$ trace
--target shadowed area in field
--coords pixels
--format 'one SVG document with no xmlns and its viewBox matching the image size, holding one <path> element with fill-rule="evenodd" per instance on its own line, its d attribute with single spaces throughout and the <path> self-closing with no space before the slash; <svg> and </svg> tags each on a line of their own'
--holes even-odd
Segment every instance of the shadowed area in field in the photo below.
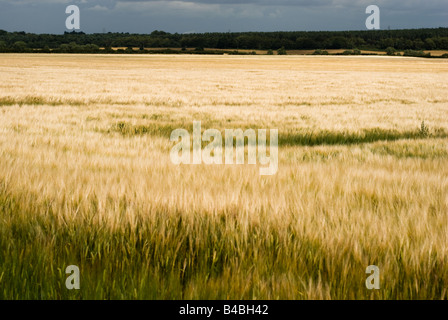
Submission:
<svg viewBox="0 0 448 320">
<path fill-rule="evenodd" d="M 332 245 L 306 234 L 292 222 L 280 227 L 266 218 L 267 212 L 256 212 L 267 221 L 263 224 L 245 220 L 238 208 L 230 206 L 211 215 L 204 211 L 194 216 L 166 207 L 160 207 L 154 215 L 143 212 L 135 212 L 133 218 L 129 217 L 132 200 L 125 198 L 110 198 L 105 204 L 108 212 L 115 213 L 107 219 L 100 216 L 99 196 L 91 195 L 84 199 L 67 199 L 56 201 L 31 192 L 13 192 L 6 187 L 5 181 L 0 180 L 0 207 L 2 214 L 0 229 L 0 267 L 3 272 L 0 279 L 9 279 L 3 283 L 0 298 L 7 299 L 19 294 L 26 299 L 167 299 L 242 298 L 247 299 L 259 296 L 273 298 L 279 295 L 297 299 L 312 298 L 367 298 L 371 294 L 360 284 L 366 279 L 361 271 L 368 261 L 392 261 L 384 277 L 385 284 L 400 272 L 415 280 L 416 286 L 403 286 L 408 278 L 398 278 L 400 290 L 395 286 L 374 294 L 379 298 L 387 298 L 389 294 L 402 298 L 417 297 L 422 299 L 430 297 L 443 297 L 447 281 L 443 257 L 431 252 L 422 253 L 418 262 L 404 255 L 399 259 L 401 250 L 413 248 L 411 244 L 399 244 L 370 246 L 363 241 L 360 245 L 363 250 L 355 251 L 352 238 Z M 64 285 L 66 277 L 61 266 L 71 265 L 74 260 L 82 272 L 82 290 L 67 290 Z M 80 214 L 61 215 L 61 206 Z M 247 288 L 247 281 L 264 284 L 260 287 Z M 367 197 L 366 201 L 372 205 L 379 199 Z M 291 290 L 290 281 L 297 284 L 296 290 Z M 110 220 L 112 216 L 118 217 L 116 225 Z M 354 289 L 347 295 L 345 285 Z M 409 203 L 404 201 L 397 204 L 405 207 Z M 345 278 L 344 286 L 340 286 L 341 278 Z M 22 268 L 24 264 L 34 268 Z"/>
<path fill-rule="evenodd" d="M 142 99 L 140 100 L 135 100 L 117 99 L 113 97 L 91 98 L 90 99 L 86 98 L 52 97 L 38 96 L 28 95 L 23 97 L 14 97 L 8 96 L 0 97 L 0 107 L 17 105 L 20 106 L 41 106 L 45 105 L 54 106 L 62 106 L 66 105 L 75 106 L 87 106 L 96 104 L 117 105 L 128 105 L 141 104 L 149 106 L 157 106 L 155 107 L 166 106 L 178 107 L 182 104 L 178 101 L 167 101 L 155 99 L 149 100 Z"/>
<path fill-rule="evenodd" d="M 374 128 L 362 129 L 356 132 L 346 131 L 340 131 L 301 129 L 294 131 L 283 132 L 279 129 L 278 138 L 278 146 L 307 146 L 330 145 L 351 145 L 356 144 L 371 143 L 379 141 L 392 141 L 406 139 L 444 138 L 448 137 L 448 132 L 441 128 L 436 128 L 430 132 L 417 128 L 413 130 L 402 131 L 389 129 Z M 178 128 L 183 128 L 192 134 L 192 124 L 187 125 L 172 123 L 165 123 L 161 124 L 157 123 L 143 124 L 134 125 L 126 122 L 119 122 L 114 124 L 106 131 L 108 133 L 117 132 L 127 137 L 143 135 L 147 134 L 157 136 L 164 137 L 169 139 L 171 132 Z M 267 143 L 270 144 L 269 129 L 267 129 Z M 225 129 L 220 129 L 222 136 L 225 137 Z M 256 126 L 248 126 L 256 131 Z M 243 131 L 249 128 L 241 128 Z M 238 129 L 236 128 L 226 128 L 229 129 Z"/>
<path fill-rule="evenodd" d="M 328 145 L 348 145 L 366 143 L 370 143 L 378 141 L 392 141 L 404 139 L 444 138 L 448 137 L 448 133 L 444 129 L 440 128 L 437 129 L 432 133 L 423 132 L 419 129 L 403 131 L 377 128 L 370 129 L 363 129 L 357 132 L 341 131 L 340 132 L 327 130 L 311 131 L 306 130 L 283 134 L 279 132 L 279 146 L 292 146 L 296 145 L 305 146 Z"/>
</svg>

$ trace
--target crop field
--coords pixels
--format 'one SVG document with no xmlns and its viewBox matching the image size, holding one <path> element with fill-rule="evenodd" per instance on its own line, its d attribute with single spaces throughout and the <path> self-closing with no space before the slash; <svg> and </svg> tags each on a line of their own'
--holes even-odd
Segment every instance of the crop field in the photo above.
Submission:
<svg viewBox="0 0 448 320">
<path fill-rule="evenodd" d="M 395 57 L 349 56 L 72 55 L 29 54 L 0 54 L 0 299 L 448 299 L 448 60 Z M 175 143 L 169 139 L 173 130 L 180 128 L 192 133 L 193 121 L 201 121 L 202 131 L 209 129 L 278 129 L 278 171 L 272 175 L 259 175 L 260 164 L 173 164 L 169 154 Z M 80 269 L 80 290 L 67 290 L 65 269 L 72 264 Z M 380 271 L 380 289 L 366 289 L 366 266 L 377 265 Z"/>
</svg>

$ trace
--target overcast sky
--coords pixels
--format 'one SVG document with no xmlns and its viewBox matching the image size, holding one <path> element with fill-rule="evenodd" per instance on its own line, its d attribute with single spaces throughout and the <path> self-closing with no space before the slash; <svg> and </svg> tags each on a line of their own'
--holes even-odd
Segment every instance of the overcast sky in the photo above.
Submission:
<svg viewBox="0 0 448 320">
<path fill-rule="evenodd" d="M 110 32 L 150 33 L 154 30 L 161 30 L 173 33 L 210 32 L 267 31 L 361 30 L 366 30 L 365 21 L 368 15 L 365 11 L 368 5 L 374 4 L 380 7 L 380 29 L 394 29 L 432 27 L 448 27 L 448 0 L 278 0 L 158 0 L 0 0 L 0 29 L 11 31 L 23 31 L 37 33 L 51 33 L 60 34 L 66 31 L 65 22 L 67 15 L 64 9 L 71 4 L 79 5 L 81 17 L 81 30 L 87 33 Z"/>
</svg>

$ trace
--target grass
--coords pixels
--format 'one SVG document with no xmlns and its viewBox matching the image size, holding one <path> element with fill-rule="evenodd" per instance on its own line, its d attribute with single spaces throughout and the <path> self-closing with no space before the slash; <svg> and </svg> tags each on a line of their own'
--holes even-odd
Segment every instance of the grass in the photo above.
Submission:
<svg viewBox="0 0 448 320">
<path fill-rule="evenodd" d="M 421 127 L 413 130 L 407 130 L 403 131 L 390 129 L 376 128 L 363 129 L 356 132 L 347 131 L 334 131 L 316 128 L 292 128 L 287 131 L 281 131 L 278 143 L 279 146 L 290 146 L 343 145 L 370 143 L 378 141 L 413 140 L 431 138 L 448 138 L 448 133 L 442 128 L 436 128 L 432 134 L 425 125 L 423 120 Z M 163 137 L 169 139 L 172 131 L 179 128 L 185 129 L 192 134 L 192 124 L 185 124 L 181 122 L 154 122 L 143 124 L 134 124 L 129 122 L 121 121 L 111 125 L 109 129 L 102 132 L 109 133 L 117 132 L 126 137 L 145 135 L 150 135 Z M 211 121 L 208 117 L 201 124 L 201 134 L 208 128 L 213 128 L 217 125 L 229 129 L 239 129 L 238 124 L 230 123 L 225 123 L 222 121 Z M 257 125 L 254 123 L 245 123 L 242 130 L 251 129 L 257 130 Z M 157 120 L 162 117 L 158 115 L 152 115 L 150 119 Z M 222 136 L 225 137 L 225 129 L 220 131 Z M 267 144 L 271 143 L 267 135 Z M 143 116 L 142 119 L 147 119 L 147 116 Z M 207 145 L 207 143 L 202 144 Z"/>
<path fill-rule="evenodd" d="M 125 136 L 130 136 L 141 135 L 145 134 L 156 135 L 169 138 L 172 131 L 178 128 L 174 125 L 170 124 L 161 125 L 161 124 L 154 123 L 147 125 L 134 125 L 129 123 L 123 122 L 119 122 L 111 126 L 107 133 L 113 132 L 117 132 Z"/>
<path fill-rule="evenodd" d="M 419 262 L 408 259 L 416 248 L 410 243 L 380 244 L 374 248 L 360 248 L 357 252 L 352 249 L 356 244 L 353 239 L 330 245 L 309 237 L 301 228 L 293 224 L 263 223 L 263 228 L 257 223 L 250 223 L 236 212 L 225 210 L 214 215 L 186 216 L 180 212 L 159 209 L 151 218 L 138 214 L 133 216 L 133 223 L 124 217 L 128 202 L 121 198 L 123 219 L 118 219 L 113 228 L 99 218 L 86 219 L 74 216 L 66 220 L 62 219 L 48 207 L 48 201 L 36 206 L 42 199 L 28 194 L 14 199 L 2 190 L 0 201 L 3 214 L 1 230 L 3 289 L 0 293 L 1 299 L 85 299 L 92 298 L 115 299 L 224 299 L 229 297 L 237 299 L 260 298 L 274 299 L 279 297 L 324 299 L 334 297 L 346 299 L 367 298 L 445 298 L 448 274 L 445 260 L 435 251 L 421 251 L 416 257 Z M 368 294 L 363 284 L 365 277 L 362 272 L 352 274 L 354 269 L 362 270 L 366 263 L 377 263 L 385 272 L 383 290 Z M 64 288 L 65 272 L 59 266 L 77 264 L 82 271 L 82 291 L 69 291 Z M 93 195 L 81 210 L 87 215 L 93 217 L 97 215 L 97 200 Z M 404 280 L 412 276 L 415 280 L 410 284 Z M 269 221 L 267 212 L 258 212 Z M 384 265 L 381 261 L 389 261 L 390 265 Z M 30 201 L 35 209 L 30 212 Z M 25 258 L 28 266 L 22 265 Z M 114 211 L 114 204 L 108 209 Z M 16 239 L 12 244 L 8 239 Z"/>
<path fill-rule="evenodd" d="M 373 128 L 369 129 L 363 129 L 357 132 L 344 131 L 340 132 L 325 130 L 297 130 L 298 132 L 283 134 L 279 140 L 279 146 L 285 146 L 300 145 L 304 146 L 327 145 L 346 145 L 353 144 L 370 143 L 378 141 L 391 141 L 405 139 L 418 139 L 423 137 L 427 137 L 430 133 L 423 134 L 418 130 L 409 130 L 403 131 L 378 128 Z M 448 135 L 443 128 L 441 129 L 433 136 L 437 138 L 446 138 Z"/>
<path fill-rule="evenodd" d="M 137 56 L 65 55 L 2 55 L 0 62 L 0 100 L 4 106 L 0 110 L 0 299 L 447 299 L 448 277 L 448 125 L 446 91 L 448 64 L 442 60 L 425 60 L 379 57 L 203 56 Z M 193 120 L 201 121 L 202 129 L 279 129 L 279 169 L 274 176 L 259 176 L 258 165 L 173 165 L 169 159 L 171 130 L 185 128 L 191 133 Z M 81 274 L 81 290 L 65 289 L 65 267 L 77 264 Z M 367 290 L 365 268 L 372 264 L 380 266 L 380 290 Z"/>
</svg>

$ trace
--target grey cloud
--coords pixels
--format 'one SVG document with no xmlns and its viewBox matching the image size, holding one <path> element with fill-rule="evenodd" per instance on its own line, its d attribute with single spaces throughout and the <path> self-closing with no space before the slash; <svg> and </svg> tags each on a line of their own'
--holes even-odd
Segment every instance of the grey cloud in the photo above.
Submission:
<svg viewBox="0 0 448 320">
<path fill-rule="evenodd" d="M 185 2 L 205 4 L 233 5 L 245 5 L 252 4 L 250 5 L 273 6 L 315 6 L 332 5 L 334 2 L 334 0 L 278 0 L 274 1 L 264 0 L 117 0 L 117 2 Z"/>
<path fill-rule="evenodd" d="M 366 17 L 365 8 L 372 3 L 378 5 L 381 10 L 381 28 L 393 28 L 448 27 L 448 7 L 445 0 L 276 0 L 121 0 L 0 0 L 0 29 L 11 31 L 23 31 L 41 33 L 61 33 L 65 31 L 65 7 L 69 4 L 79 5 L 81 12 L 81 30 L 90 33 L 103 31 L 147 33 L 155 29 L 181 33 L 192 30 L 196 32 L 235 31 L 322 30 L 363 30 Z"/>
</svg>

